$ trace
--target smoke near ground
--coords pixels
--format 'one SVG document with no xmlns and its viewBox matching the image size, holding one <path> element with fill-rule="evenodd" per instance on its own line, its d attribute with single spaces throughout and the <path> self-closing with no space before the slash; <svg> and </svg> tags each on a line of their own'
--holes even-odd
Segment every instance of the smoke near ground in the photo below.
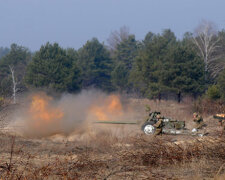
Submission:
<svg viewBox="0 0 225 180">
<path fill-rule="evenodd" d="M 92 127 L 99 129 L 99 127 L 104 127 L 107 129 L 111 125 L 96 125 L 95 122 L 98 121 L 128 121 L 132 122 L 136 121 L 135 114 L 135 109 L 120 96 L 113 94 L 106 94 L 102 92 L 95 90 L 87 90 L 75 95 L 69 94 L 65 94 L 60 97 L 62 98 L 54 98 L 50 96 L 43 92 L 32 93 L 28 96 L 27 96 L 25 105 L 22 107 L 14 114 L 12 123 L 8 127 L 14 127 L 17 132 L 23 136 L 30 137 L 46 137 L 56 135 L 70 136 L 72 134 L 81 134 L 94 129 Z"/>
</svg>

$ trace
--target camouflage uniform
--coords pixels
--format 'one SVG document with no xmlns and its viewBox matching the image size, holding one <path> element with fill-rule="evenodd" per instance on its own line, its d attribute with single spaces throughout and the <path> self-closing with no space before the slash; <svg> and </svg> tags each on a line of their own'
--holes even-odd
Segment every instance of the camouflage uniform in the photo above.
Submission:
<svg viewBox="0 0 225 180">
<path fill-rule="evenodd" d="M 195 126 L 196 129 L 202 129 L 202 128 L 204 125 L 203 119 L 198 113 L 194 113 L 193 116 L 193 121 L 194 121 L 196 125 Z"/>
<path fill-rule="evenodd" d="M 219 120 L 220 124 L 222 127 L 221 136 L 224 134 L 225 130 L 225 120 L 221 120 L 223 119 Z"/>
<path fill-rule="evenodd" d="M 154 126 L 156 129 L 154 135 L 154 136 L 162 134 L 163 121 L 160 115 L 157 115 L 157 118 L 158 120 L 156 124 L 154 124 Z"/>
</svg>

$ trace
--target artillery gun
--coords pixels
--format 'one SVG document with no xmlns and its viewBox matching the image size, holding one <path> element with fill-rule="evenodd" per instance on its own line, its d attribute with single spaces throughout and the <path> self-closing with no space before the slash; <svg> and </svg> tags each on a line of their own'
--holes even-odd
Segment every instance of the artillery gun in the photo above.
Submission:
<svg viewBox="0 0 225 180">
<path fill-rule="evenodd" d="M 206 135 L 204 133 L 192 132 L 185 127 L 185 121 L 181 121 L 172 119 L 167 117 L 161 117 L 163 121 L 163 126 L 162 131 L 164 134 L 179 135 L 187 135 L 198 136 L 202 136 Z M 153 135 L 156 129 L 154 126 L 154 124 L 156 124 L 159 119 L 157 117 L 160 113 L 161 112 L 154 111 L 155 112 L 151 112 L 148 117 L 145 121 L 143 125 L 142 124 L 141 129 L 146 135 Z M 126 124 L 135 125 L 139 125 L 139 123 L 137 122 L 127 122 L 109 121 L 98 121 L 94 123 L 109 124 Z"/>
<path fill-rule="evenodd" d="M 185 127 L 185 121 L 180 121 L 165 117 L 161 117 L 162 121 L 163 121 L 163 125 L 162 132 L 166 134 L 185 134 L 187 133 L 187 129 Z M 151 112 L 145 122 L 142 126 L 141 128 L 144 133 L 148 135 L 153 134 L 154 134 L 155 130 L 154 124 L 156 124 L 158 120 L 157 115 L 160 115 L 160 112 L 154 111 L 156 112 Z"/>
</svg>

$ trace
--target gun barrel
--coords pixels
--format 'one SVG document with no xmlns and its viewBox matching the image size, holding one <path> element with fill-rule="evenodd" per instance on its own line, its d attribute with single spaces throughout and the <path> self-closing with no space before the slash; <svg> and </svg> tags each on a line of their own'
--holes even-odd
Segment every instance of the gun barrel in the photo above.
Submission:
<svg viewBox="0 0 225 180">
<path fill-rule="evenodd" d="M 127 122 L 113 121 L 97 121 L 93 123 L 106 124 L 128 124 L 135 125 L 139 123 L 135 122 Z"/>
<path fill-rule="evenodd" d="M 212 116 L 216 119 L 221 119 L 221 120 L 225 119 L 225 115 L 223 114 L 219 114 Z"/>
</svg>

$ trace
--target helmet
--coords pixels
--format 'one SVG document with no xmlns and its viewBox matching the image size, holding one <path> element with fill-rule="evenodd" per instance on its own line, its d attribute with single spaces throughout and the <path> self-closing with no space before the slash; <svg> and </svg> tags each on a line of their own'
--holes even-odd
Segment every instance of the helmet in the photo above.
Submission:
<svg viewBox="0 0 225 180">
<path fill-rule="evenodd" d="M 198 114 L 199 113 L 195 112 L 194 111 L 193 116 L 197 116 Z"/>
<path fill-rule="evenodd" d="M 152 111 L 151 110 L 150 106 L 148 105 L 145 106 L 145 111 L 148 112 Z"/>
<path fill-rule="evenodd" d="M 159 114 L 155 117 L 158 119 L 162 118 L 161 117 L 161 115 Z"/>
</svg>

